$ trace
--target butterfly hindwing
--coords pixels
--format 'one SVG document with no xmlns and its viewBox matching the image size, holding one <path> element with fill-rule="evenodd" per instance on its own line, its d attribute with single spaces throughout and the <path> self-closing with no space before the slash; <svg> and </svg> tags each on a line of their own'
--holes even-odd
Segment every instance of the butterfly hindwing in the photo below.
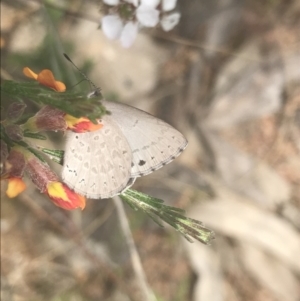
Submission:
<svg viewBox="0 0 300 301">
<path fill-rule="evenodd" d="M 84 133 L 80 133 L 69 132 L 67 138 L 62 176 L 64 182 L 78 193 L 91 198 L 109 198 L 121 192 L 128 187 L 132 185 L 136 177 L 146 175 L 156 170 L 170 162 L 182 152 L 187 145 L 187 141 L 183 135 L 171 126 L 163 121 L 145 112 L 130 106 L 106 101 L 102 103 L 112 114 L 103 116 L 102 121 L 103 127 L 99 130 L 92 132 Z"/>
<path fill-rule="evenodd" d="M 65 149 L 64 164 L 62 174 L 63 181 L 71 188 L 78 193 L 87 197 L 96 199 L 101 198 L 108 198 L 117 194 L 125 188 L 131 176 L 131 169 L 132 155 L 130 147 L 122 132 L 111 116 L 105 115 L 102 119 L 103 127 L 99 130 L 93 132 L 81 133 L 70 132 L 68 135 Z"/>
</svg>

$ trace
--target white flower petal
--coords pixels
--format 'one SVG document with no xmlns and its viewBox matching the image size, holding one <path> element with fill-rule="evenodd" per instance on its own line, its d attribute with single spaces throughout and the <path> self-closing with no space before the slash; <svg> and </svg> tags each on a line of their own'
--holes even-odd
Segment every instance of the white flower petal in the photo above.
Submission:
<svg viewBox="0 0 300 301">
<path fill-rule="evenodd" d="M 173 10 L 176 6 L 177 0 L 162 0 L 162 5 L 163 11 L 169 11 Z"/>
<path fill-rule="evenodd" d="M 169 31 L 173 29 L 179 22 L 180 18 L 180 13 L 176 13 L 178 12 L 167 15 L 164 16 L 161 21 L 161 25 L 164 31 Z"/>
<path fill-rule="evenodd" d="M 102 18 L 102 29 L 104 33 L 109 39 L 114 40 L 119 38 L 121 34 L 123 27 L 123 23 L 119 16 L 117 15 L 107 15 Z"/>
<path fill-rule="evenodd" d="M 158 24 L 159 20 L 159 11 L 151 7 L 145 5 L 141 5 L 137 8 L 136 13 L 136 15 L 138 20 L 143 26 L 148 27 L 154 27 Z"/>
<path fill-rule="evenodd" d="M 103 1 L 105 4 L 115 6 L 119 4 L 120 0 L 103 0 Z"/>
<path fill-rule="evenodd" d="M 124 48 L 129 48 L 134 42 L 136 38 L 138 31 L 138 23 L 133 22 L 129 22 L 125 25 L 120 38 L 121 43 Z"/>
<path fill-rule="evenodd" d="M 161 1 L 162 0 L 141 0 L 141 5 L 143 5 L 148 6 L 152 8 L 156 8 Z"/>
</svg>

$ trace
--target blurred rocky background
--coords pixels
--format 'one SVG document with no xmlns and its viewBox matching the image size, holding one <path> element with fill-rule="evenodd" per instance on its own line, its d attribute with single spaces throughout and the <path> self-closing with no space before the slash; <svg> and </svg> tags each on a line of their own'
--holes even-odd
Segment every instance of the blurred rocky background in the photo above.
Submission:
<svg viewBox="0 0 300 301">
<path fill-rule="evenodd" d="M 68 83 L 69 90 L 83 78 L 63 57 L 62 53 L 67 52 L 78 66 L 85 71 L 94 83 L 100 86 L 105 96 L 143 109 L 168 122 L 180 130 L 189 139 L 189 145 L 182 155 L 171 164 L 148 176 L 138 179 L 134 188 L 164 200 L 167 204 L 185 209 L 188 216 L 199 219 L 216 232 L 216 238 L 210 246 L 187 242 L 171 227 L 161 228 L 141 212 L 136 212 L 126 207 L 129 221 L 150 289 L 159 301 L 300 301 L 300 0 L 178 0 L 177 10 L 181 13 L 180 24 L 168 34 L 159 29 L 141 30 L 134 45 L 124 50 L 119 43 L 108 40 L 98 27 L 101 15 L 100 1 L 92 0 L 45 1 L 3 0 L 1 4 L 1 79 L 26 80 L 22 74 L 23 67 L 27 66 L 37 72 L 46 68 L 51 69 L 58 79 Z M 15 199 L 5 197 L 6 182 L 1 182 L 1 300 L 94 301 L 144 300 L 130 261 L 130 250 L 126 243 L 113 202 L 109 200 L 89 200 L 85 211 L 69 213 L 57 208 L 29 183 L 26 192 Z M 59 146 L 56 136 L 50 133 L 51 143 Z M 87 92 L 91 90 L 88 83 L 79 83 Z"/>
</svg>

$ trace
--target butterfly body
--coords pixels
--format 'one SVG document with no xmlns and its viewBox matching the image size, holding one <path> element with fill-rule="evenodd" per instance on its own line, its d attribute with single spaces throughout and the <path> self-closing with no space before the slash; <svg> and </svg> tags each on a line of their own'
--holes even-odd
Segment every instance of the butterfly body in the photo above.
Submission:
<svg viewBox="0 0 300 301">
<path fill-rule="evenodd" d="M 111 114 L 103 116 L 101 120 L 103 127 L 99 130 L 93 132 L 81 133 L 68 132 L 67 138 L 62 176 L 64 182 L 75 191 L 80 194 L 94 199 L 103 198 L 109 198 L 121 192 L 134 182 L 135 178 L 146 175 L 160 168 L 173 160 L 184 150 L 187 145 L 187 141 L 183 135 L 171 126 L 163 121 L 145 112 L 130 106 L 113 102 L 103 101 L 103 104 Z"/>
</svg>

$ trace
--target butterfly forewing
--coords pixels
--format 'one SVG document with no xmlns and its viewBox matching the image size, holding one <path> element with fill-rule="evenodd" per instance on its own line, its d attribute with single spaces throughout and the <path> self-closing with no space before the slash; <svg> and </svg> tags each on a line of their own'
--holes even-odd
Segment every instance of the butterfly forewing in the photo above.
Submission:
<svg viewBox="0 0 300 301">
<path fill-rule="evenodd" d="M 165 122 L 145 112 L 130 106 L 106 101 L 102 101 L 107 110 L 111 112 L 111 116 L 118 125 L 129 143 L 132 153 L 132 160 L 131 177 L 137 177 L 149 174 L 170 162 L 174 159 L 184 150 L 187 145 L 187 141 L 181 133 Z"/>
<path fill-rule="evenodd" d="M 68 135 L 65 150 L 64 165 L 62 173 L 62 177 L 64 182 L 78 193 L 85 196 L 96 199 L 101 198 L 108 198 L 117 194 L 125 188 L 131 176 L 131 168 L 132 156 L 131 149 L 127 141 L 122 132 L 111 116 L 105 115 L 102 119 L 103 127 L 99 130 L 87 133 L 78 133 L 70 132 Z"/>
</svg>

